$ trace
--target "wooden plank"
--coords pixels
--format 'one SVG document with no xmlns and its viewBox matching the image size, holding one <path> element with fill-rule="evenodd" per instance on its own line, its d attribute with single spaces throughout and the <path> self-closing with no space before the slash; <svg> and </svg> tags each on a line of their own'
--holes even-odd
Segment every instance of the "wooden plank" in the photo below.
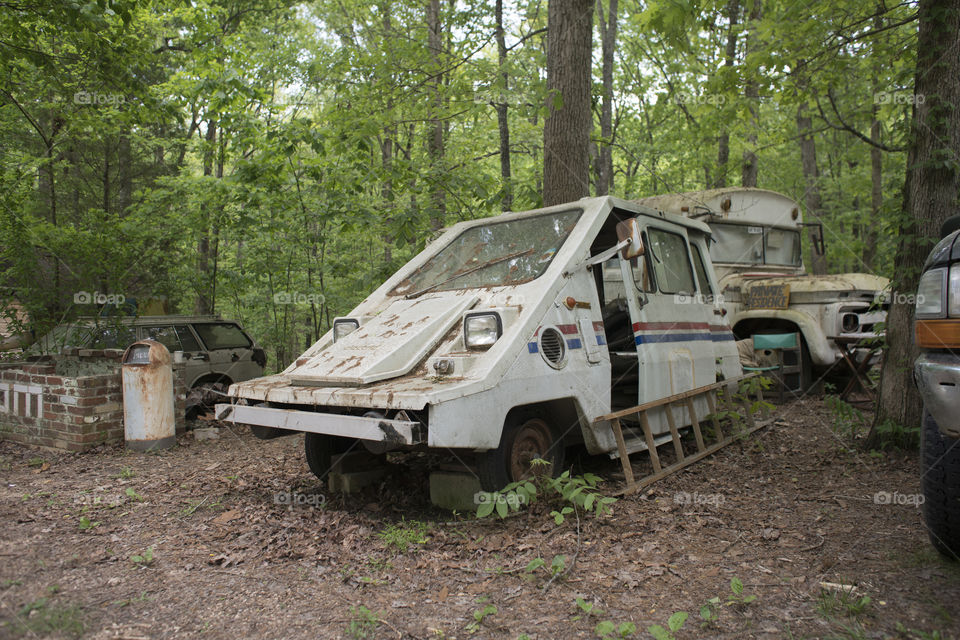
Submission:
<svg viewBox="0 0 960 640">
<path fill-rule="evenodd" d="M 711 412 L 711 418 L 718 440 L 723 440 L 724 438 L 721 422 L 717 415 L 717 410 L 718 404 L 716 396 L 717 392 L 716 389 L 706 394 L 708 406 Z"/>
<path fill-rule="evenodd" d="M 689 414 L 698 449 L 701 453 L 705 449 L 705 445 L 698 419 L 697 418 L 692 398 L 686 398 L 686 404 Z"/>
<path fill-rule="evenodd" d="M 672 438 L 673 443 L 678 461 L 682 460 L 684 456 L 683 448 L 672 410 L 671 404 L 665 404 L 664 408 Z"/>
<path fill-rule="evenodd" d="M 669 403 L 674 403 L 724 386 L 728 386 L 757 376 L 759 373 L 754 373 L 732 379 L 719 381 L 714 383 L 656 400 L 638 405 L 631 408 L 621 410 L 600 416 L 593 420 L 594 423 L 601 421 L 614 419 L 634 414 Z"/>
<path fill-rule="evenodd" d="M 616 438 L 618 449 L 628 488 L 635 485 L 635 481 L 631 465 L 627 451 L 623 434 L 619 419 L 612 420 L 612 427 Z"/>
<path fill-rule="evenodd" d="M 641 424 L 648 449 L 655 473 L 660 472 L 662 468 L 656 448 L 648 418 L 645 411 L 640 413 Z"/>
</svg>

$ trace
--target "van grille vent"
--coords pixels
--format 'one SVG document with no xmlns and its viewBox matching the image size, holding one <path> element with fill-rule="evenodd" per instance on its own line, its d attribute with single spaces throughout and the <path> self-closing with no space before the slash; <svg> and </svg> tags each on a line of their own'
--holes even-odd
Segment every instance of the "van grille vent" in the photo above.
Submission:
<svg viewBox="0 0 960 640">
<path fill-rule="evenodd" d="M 555 328 L 550 327 L 543 330 L 540 341 L 540 348 L 543 356 L 547 362 L 553 366 L 558 367 L 563 364 L 566 350 L 565 342 L 562 334 Z"/>
</svg>

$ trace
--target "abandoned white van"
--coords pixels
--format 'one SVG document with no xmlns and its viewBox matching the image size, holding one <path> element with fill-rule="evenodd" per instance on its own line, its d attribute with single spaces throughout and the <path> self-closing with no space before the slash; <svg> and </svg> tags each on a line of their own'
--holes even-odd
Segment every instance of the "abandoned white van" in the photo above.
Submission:
<svg viewBox="0 0 960 640">
<path fill-rule="evenodd" d="M 594 420 L 607 413 L 739 376 L 742 372 L 732 332 L 720 307 L 710 301 L 718 288 L 708 249 L 709 228 L 705 224 L 608 196 L 540 209 L 455 224 L 381 286 L 282 373 L 230 386 L 231 403 L 216 406 L 219 419 L 251 425 L 259 438 L 306 431 L 306 454 L 311 470 L 322 479 L 329 471 L 331 454 L 361 443 L 373 452 L 412 448 L 450 449 L 459 457 L 471 453 L 483 489 L 494 490 L 528 475 L 531 459 L 544 458 L 560 472 L 566 445 L 581 442 L 593 454 L 616 452 L 618 447 L 609 422 Z M 655 435 L 670 431 L 662 413 L 648 415 Z M 681 426 L 691 423 L 686 409 L 674 412 Z M 640 437 L 633 436 L 632 452 L 645 448 Z"/>
</svg>

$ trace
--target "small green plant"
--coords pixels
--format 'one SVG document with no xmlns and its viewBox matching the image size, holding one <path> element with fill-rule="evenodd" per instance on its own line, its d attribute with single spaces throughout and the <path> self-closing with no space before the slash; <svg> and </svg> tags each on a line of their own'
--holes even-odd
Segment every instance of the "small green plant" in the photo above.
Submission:
<svg viewBox="0 0 960 640">
<path fill-rule="evenodd" d="M 657 640 L 675 640 L 675 633 L 681 629 L 685 623 L 688 617 L 688 613 L 682 611 L 678 611 L 671 615 L 668 620 L 666 629 L 659 625 L 653 625 L 648 628 L 648 632 Z"/>
<path fill-rule="evenodd" d="M 388 526 L 384 530 L 377 534 L 380 539 L 383 540 L 387 547 L 393 547 L 401 553 L 406 553 L 412 545 L 416 545 L 423 544 L 429 541 L 427 534 L 428 529 L 427 524 L 419 521 L 408 521 L 402 520 L 400 524 L 395 523 Z"/>
<path fill-rule="evenodd" d="M 719 618 L 719 609 L 721 605 L 720 597 L 714 597 L 710 599 L 700 607 L 699 612 L 701 618 L 703 622 L 701 622 L 701 628 L 711 628 L 715 627 Z"/>
<path fill-rule="evenodd" d="M 153 547 L 150 546 L 141 554 L 134 555 L 130 556 L 130 560 L 137 566 L 144 566 L 142 567 L 150 566 L 154 560 L 154 554 Z"/>
<path fill-rule="evenodd" d="M 563 524 L 567 516 L 576 511 L 575 507 L 599 516 L 609 511 L 616 498 L 605 496 L 596 489 L 603 479 L 594 474 L 588 473 L 581 476 L 571 476 L 570 471 L 565 471 L 554 479 L 544 474 L 535 476 L 535 482 L 526 480 L 510 483 L 498 492 L 480 492 L 480 502 L 477 512 L 477 518 L 484 518 L 495 512 L 503 519 L 509 512 L 519 510 L 521 505 L 531 504 L 541 497 L 557 502 L 557 508 L 551 511 L 550 515 L 557 525 Z M 532 465 L 548 464 L 541 460 L 533 460 Z"/>
<path fill-rule="evenodd" d="M 73 605 L 60 607 L 54 606 L 47 597 L 42 597 L 23 606 L 15 617 L 13 624 L 13 630 L 22 633 L 28 633 L 32 636 L 65 635 L 80 637 L 83 633 L 85 626 L 83 621 L 81 608 Z"/>
<path fill-rule="evenodd" d="M 27 463 L 29 467 L 42 467 L 45 462 L 46 462 L 44 458 L 40 457 L 33 457 Z"/>
<path fill-rule="evenodd" d="M 125 491 L 125 495 L 132 500 L 137 501 L 142 501 L 143 499 L 133 488 L 129 487 Z"/>
<path fill-rule="evenodd" d="M 349 637 L 359 640 L 376 637 L 376 631 L 380 623 L 380 615 L 374 612 L 362 605 L 360 607 L 350 607 L 351 618 L 347 627 L 347 633 Z"/>
<path fill-rule="evenodd" d="M 135 473 L 133 469 L 129 466 L 125 466 L 120 469 L 119 473 L 114 478 L 123 479 L 129 479 L 134 477 Z"/>
<path fill-rule="evenodd" d="M 744 586 L 742 582 L 739 578 L 735 577 L 730 581 L 731 594 L 727 598 L 727 604 L 731 606 L 745 606 L 756 600 L 757 596 L 755 595 L 748 595 L 744 596 Z"/>
<path fill-rule="evenodd" d="M 604 640 L 615 638 L 626 638 L 636 634 L 636 625 L 632 622 L 624 622 L 617 626 L 613 621 L 606 620 L 597 624 L 594 629 L 595 636 Z"/>
<path fill-rule="evenodd" d="M 572 618 L 573 621 L 577 621 L 584 617 L 599 616 L 604 612 L 592 602 L 588 602 L 580 597 L 575 598 L 575 605 L 577 608 L 578 613 Z"/>
<path fill-rule="evenodd" d="M 858 618 L 866 613 L 871 603 L 871 598 L 867 596 L 858 597 L 854 593 L 852 585 L 849 589 L 822 589 L 818 597 L 817 610 L 823 617 L 828 619 L 840 614 L 850 618 Z"/>
<path fill-rule="evenodd" d="M 466 631 L 471 634 L 476 633 L 480 628 L 483 623 L 484 619 L 490 616 L 495 615 L 498 611 L 497 607 L 491 604 L 486 604 L 483 608 L 473 611 L 473 621 L 466 626 Z"/>
<path fill-rule="evenodd" d="M 834 433 L 845 438 L 854 439 L 859 436 L 865 425 L 864 415 L 857 409 L 836 395 L 829 395 L 824 398 L 824 404 L 830 412 L 832 422 L 831 426 Z"/>
<path fill-rule="evenodd" d="M 87 516 L 81 516 L 79 520 L 79 528 L 82 532 L 96 527 L 100 525 L 100 522 L 95 521 L 91 521 Z"/>
</svg>

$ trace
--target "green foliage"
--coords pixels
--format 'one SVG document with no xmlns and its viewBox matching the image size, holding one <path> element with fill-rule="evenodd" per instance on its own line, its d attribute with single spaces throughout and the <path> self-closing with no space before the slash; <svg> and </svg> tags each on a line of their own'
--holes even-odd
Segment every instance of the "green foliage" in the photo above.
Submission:
<svg viewBox="0 0 960 640">
<path fill-rule="evenodd" d="M 371 639 L 376 637 L 376 631 L 380 624 L 380 615 L 361 605 L 358 607 L 350 607 L 350 612 L 351 618 L 347 626 L 346 632 L 349 637 L 355 640 Z"/>
<path fill-rule="evenodd" d="M 744 586 L 742 582 L 739 578 L 735 577 L 730 580 L 730 586 L 731 594 L 727 596 L 727 604 L 737 606 L 745 606 L 756 600 L 757 596 L 755 595 L 744 595 Z"/>
<path fill-rule="evenodd" d="M 604 640 L 616 638 L 627 638 L 633 636 L 636 632 L 636 625 L 631 622 L 624 622 L 617 625 L 612 621 L 606 620 L 597 624 L 594 629 L 594 634 L 599 638 Z"/>
<path fill-rule="evenodd" d="M 471 634 L 475 633 L 480 630 L 481 626 L 486 618 L 490 616 L 495 615 L 498 611 L 497 607 L 491 604 L 487 604 L 481 608 L 473 611 L 473 621 L 466 626 L 466 631 Z"/>
<path fill-rule="evenodd" d="M 685 623 L 688 617 L 688 612 L 679 611 L 672 614 L 668 619 L 666 628 L 660 625 L 653 625 L 648 628 L 648 632 L 657 640 L 675 640 L 675 633 L 679 631 Z"/>
<path fill-rule="evenodd" d="M 143 567 L 147 567 L 153 564 L 154 558 L 153 546 L 149 546 L 143 553 L 129 556 L 135 566 Z"/>
<path fill-rule="evenodd" d="M 849 589 L 821 589 L 817 602 L 817 611 L 823 617 L 829 619 L 840 615 L 851 618 L 857 618 L 865 614 L 869 609 L 872 601 L 869 596 L 855 596 L 852 585 Z"/>
<path fill-rule="evenodd" d="M 423 544 L 429 541 L 427 524 L 419 521 L 407 521 L 403 518 L 400 523 L 394 523 L 389 525 L 382 531 L 377 534 L 379 538 L 383 541 L 388 548 L 392 547 L 401 553 L 406 553 L 412 546 Z"/>
<path fill-rule="evenodd" d="M 47 597 L 42 597 L 21 607 L 10 624 L 13 632 L 33 637 L 38 636 L 55 636 L 79 637 L 84 633 L 85 626 L 81 607 L 74 605 L 59 606 L 55 604 Z"/>
<path fill-rule="evenodd" d="M 823 400 L 831 415 L 831 428 L 837 435 L 851 440 L 856 439 L 866 425 L 863 415 L 859 410 L 835 395 L 826 395 Z"/>
<path fill-rule="evenodd" d="M 543 475 L 536 475 L 533 480 L 513 482 L 496 492 L 484 492 L 476 514 L 478 518 L 488 517 L 495 512 L 501 518 L 506 517 L 510 510 L 518 511 L 520 506 L 534 503 L 541 499 L 558 506 L 549 513 L 556 525 L 560 525 L 577 509 L 593 513 L 598 516 L 608 513 L 616 498 L 605 496 L 596 490 L 603 479 L 594 474 L 588 473 L 581 476 L 571 476 L 569 471 L 564 471 L 559 477 L 553 478 Z"/>
<path fill-rule="evenodd" d="M 95 521 L 91 521 L 87 516 L 81 516 L 79 520 L 79 529 L 82 531 L 90 530 L 100 525 L 100 522 Z"/>
</svg>

